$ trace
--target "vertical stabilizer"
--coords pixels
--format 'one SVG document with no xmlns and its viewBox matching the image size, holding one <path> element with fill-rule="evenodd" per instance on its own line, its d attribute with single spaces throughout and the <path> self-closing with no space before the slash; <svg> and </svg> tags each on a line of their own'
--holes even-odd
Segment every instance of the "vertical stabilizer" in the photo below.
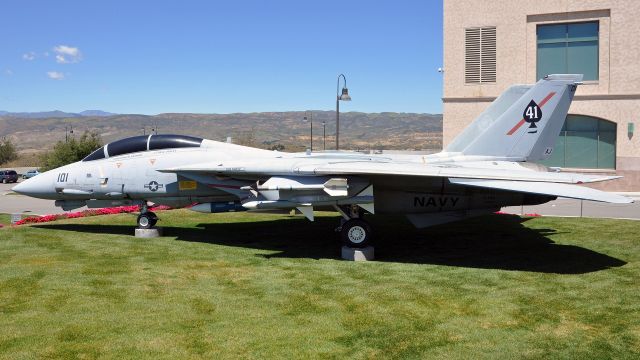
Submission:
<svg viewBox="0 0 640 360">
<path fill-rule="evenodd" d="M 448 146 L 446 152 L 460 152 L 466 155 L 488 156 L 506 160 L 521 161 L 537 161 L 545 159 L 551 156 L 554 145 L 562 127 L 577 86 L 582 78 L 581 74 L 562 74 L 558 75 L 549 75 L 532 86 L 512 86 L 503 93 Z"/>
</svg>

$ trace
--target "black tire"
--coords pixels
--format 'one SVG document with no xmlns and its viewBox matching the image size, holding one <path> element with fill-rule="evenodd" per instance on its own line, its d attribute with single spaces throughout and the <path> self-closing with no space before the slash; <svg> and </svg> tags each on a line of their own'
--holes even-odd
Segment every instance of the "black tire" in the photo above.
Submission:
<svg viewBox="0 0 640 360">
<path fill-rule="evenodd" d="M 146 213 L 150 216 L 151 224 L 152 227 L 156 225 L 157 224 L 158 218 L 156 214 L 152 212 L 151 212 Z"/>
<path fill-rule="evenodd" d="M 151 226 L 156 226 L 156 225 L 158 222 L 158 215 L 156 215 L 156 213 L 149 211 L 149 216 L 151 216 Z"/>
<path fill-rule="evenodd" d="M 373 236 L 373 231 L 369 223 L 361 219 L 355 218 L 347 221 L 342 225 L 341 234 L 341 239 L 345 246 L 356 248 L 362 248 L 367 246 L 371 243 Z"/>
<path fill-rule="evenodd" d="M 147 229 L 151 228 L 155 224 L 154 220 L 158 220 L 153 217 L 152 217 L 147 213 L 141 213 L 137 218 L 137 223 L 139 228 L 143 229 Z"/>
</svg>

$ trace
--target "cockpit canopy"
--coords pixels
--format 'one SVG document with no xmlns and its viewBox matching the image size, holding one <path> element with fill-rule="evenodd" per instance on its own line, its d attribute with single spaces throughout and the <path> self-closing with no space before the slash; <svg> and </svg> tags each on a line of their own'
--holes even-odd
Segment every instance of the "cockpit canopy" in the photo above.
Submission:
<svg viewBox="0 0 640 360">
<path fill-rule="evenodd" d="M 88 161 L 97 160 L 120 155 L 144 151 L 174 148 L 200 147 L 203 139 L 184 135 L 149 135 L 147 136 L 138 136 L 127 138 L 110 143 L 93 152 L 81 161 Z"/>
</svg>

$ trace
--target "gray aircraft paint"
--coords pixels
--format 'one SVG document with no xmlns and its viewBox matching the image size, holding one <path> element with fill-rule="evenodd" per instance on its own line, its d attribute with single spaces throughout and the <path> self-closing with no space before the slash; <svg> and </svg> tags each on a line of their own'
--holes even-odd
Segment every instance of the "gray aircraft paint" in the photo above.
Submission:
<svg viewBox="0 0 640 360">
<path fill-rule="evenodd" d="M 235 208 L 227 203 L 236 203 L 248 210 L 297 208 L 313 220 L 312 209 L 331 209 L 336 206 L 355 205 L 372 212 L 410 214 L 412 222 L 419 226 L 457 219 L 497 210 L 503 206 L 544 203 L 558 196 L 621 203 L 631 202 L 625 197 L 573 185 L 616 178 L 608 176 L 550 172 L 543 167 L 525 162 L 546 157 L 561 128 L 581 75 L 551 75 L 532 86 L 517 86 L 508 89 L 442 153 L 427 155 L 374 155 L 344 152 L 290 153 L 263 150 L 227 143 L 199 139 L 196 146 L 148 150 L 152 137 L 147 138 L 146 150 L 104 158 L 78 162 L 43 173 L 16 186 L 14 190 L 31 196 L 54 200 L 66 210 L 85 205 L 102 207 L 125 204 L 143 204 L 147 201 L 177 207 L 199 203 L 201 210 Z M 430 219 L 420 215 L 442 214 Z"/>
</svg>

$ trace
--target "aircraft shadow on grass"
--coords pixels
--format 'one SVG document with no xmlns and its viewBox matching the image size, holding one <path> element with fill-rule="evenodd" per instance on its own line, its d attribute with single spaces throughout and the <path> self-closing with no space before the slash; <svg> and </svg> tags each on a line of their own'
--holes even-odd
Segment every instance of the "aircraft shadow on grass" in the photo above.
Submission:
<svg viewBox="0 0 640 360">
<path fill-rule="evenodd" d="M 375 243 L 376 261 L 440 265 L 475 268 L 565 274 L 582 274 L 625 265 L 625 261 L 578 246 L 557 244 L 546 236 L 560 233 L 552 229 L 532 229 L 522 225 L 529 219 L 507 215 L 491 215 L 455 223 L 447 224 L 417 231 L 401 217 L 370 218 L 377 231 L 377 237 Z M 257 254 L 266 258 L 291 258 L 340 259 L 340 245 L 333 230 L 337 223 L 337 218 L 319 217 L 313 224 L 304 219 L 283 219 L 245 223 L 200 224 L 195 228 L 163 226 L 164 236 L 173 237 L 179 241 L 196 242 L 273 251 L 273 255 Z M 115 225 L 52 224 L 34 226 L 39 228 L 92 233 L 133 235 L 133 226 Z"/>
</svg>

